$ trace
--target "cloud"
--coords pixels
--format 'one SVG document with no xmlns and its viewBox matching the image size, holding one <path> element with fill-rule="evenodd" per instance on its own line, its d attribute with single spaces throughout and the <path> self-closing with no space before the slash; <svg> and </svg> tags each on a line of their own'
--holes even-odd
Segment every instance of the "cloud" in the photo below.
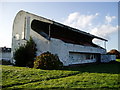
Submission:
<svg viewBox="0 0 120 90">
<path fill-rule="evenodd" d="M 108 39 L 110 39 L 110 35 L 114 33 L 118 30 L 118 26 L 113 26 L 109 24 L 105 24 L 101 25 L 92 29 L 90 32 L 91 34 L 95 35 Z"/>
<path fill-rule="evenodd" d="M 68 18 L 66 19 L 65 20 L 63 23 L 72 27 L 79 29 L 83 29 L 87 27 L 92 26 L 92 21 L 95 17 L 99 15 L 97 12 L 95 15 L 83 15 L 78 12 L 75 12 L 68 15 L 70 16 L 66 17 Z"/>
<path fill-rule="evenodd" d="M 90 33 L 94 35 L 96 35 L 100 37 L 102 37 L 109 40 L 111 37 L 110 37 L 113 33 L 117 32 L 118 28 L 118 25 L 114 26 L 111 24 L 112 22 L 116 17 L 115 16 L 111 16 L 107 15 L 106 17 L 105 15 L 105 22 L 103 24 L 96 26 L 90 30 Z M 99 40 L 94 40 L 97 41 Z"/>
<path fill-rule="evenodd" d="M 114 16 L 110 16 L 108 15 L 104 16 L 104 20 L 105 19 L 103 23 L 102 24 L 96 24 L 98 23 L 94 24 L 93 21 L 94 20 L 95 20 L 97 16 L 100 20 L 99 13 L 88 15 L 80 14 L 79 12 L 75 12 L 70 14 L 69 14 L 67 18 L 65 19 L 63 23 L 67 25 L 81 30 L 81 29 L 84 30 L 88 30 L 86 31 L 94 35 L 104 38 L 109 40 L 111 38 L 110 35 L 116 32 L 117 32 L 118 28 L 117 24 L 116 26 L 114 26 L 111 24 L 112 22 L 116 17 Z M 99 21 L 97 22 L 99 23 Z"/>
<path fill-rule="evenodd" d="M 112 22 L 112 20 L 116 18 L 115 16 L 111 16 L 107 15 L 108 16 L 105 16 L 106 23 L 108 24 Z"/>
</svg>

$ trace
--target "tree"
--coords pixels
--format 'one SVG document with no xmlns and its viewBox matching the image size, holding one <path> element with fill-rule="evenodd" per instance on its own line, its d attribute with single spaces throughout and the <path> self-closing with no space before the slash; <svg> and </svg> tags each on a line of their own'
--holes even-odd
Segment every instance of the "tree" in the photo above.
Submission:
<svg viewBox="0 0 120 90">
<path fill-rule="evenodd" d="M 37 51 L 35 42 L 33 40 L 31 36 L 29 40 L 29 42 L 28 40 L 26 44 L 21 46 L 16 50 L 14 55 L 15 63 L 16 66 L 22 66 L 25 67 L 23 66 L 33 67 L 33 63 L 36 56 L 36 51 Z"/>
<path fill-rule="evenodd" d="M 120 52 L 118 51 L 119 50 L 114 49 L 110 50 L 107 54 L 111 54 L 116 55 L 116 58 L 119 59 L 120 59 Z"/>
</svg>

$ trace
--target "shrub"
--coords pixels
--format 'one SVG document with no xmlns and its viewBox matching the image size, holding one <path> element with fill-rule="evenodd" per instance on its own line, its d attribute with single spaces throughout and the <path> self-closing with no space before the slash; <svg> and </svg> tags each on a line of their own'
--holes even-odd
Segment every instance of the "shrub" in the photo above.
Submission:
<svg viewBox="0 0 120 90">
<path fill-rule="evenodd" d="M 28 42 L 24 45 L 22 45 L 16 50 L 14 55 L 15 63 L 16 66 L 21 66 L 26 67 L 24 66 L 33 67 L 34 58 L 36 57 L 36 53 L 37 49 L 36 50 L 36 45 L 32 38 L 30 37 L 29 41 L 26 41 Z"/>
<path fill-rule="evenodd" d="M 26 49 L 26 58 L 27 56 L 26 63 L 27 61 L 26 66 L 31 67 L 35 66 L 34 65 L 34 61 L 36 56 L 36 52 L 37 50 L 36 45 L 32 38 L 30 37 L 29 41 L 27 41 L 27 43 L 25 47 Z"/>
<path fill-rule="evenodd" d="M 37 56 L 35 61 L 34 62 L 34 68 L 41 69 L 49 69 L 47 70 L 52 69 L 58 69 L 62 68 L 63 64 L 59 59 L 60 58 L 56 55 L 50 53 L 50 52 L 46 52 L 44 53 L 39 56 Z"/>
<path fill-rule="evenodd" d="M 18 66 L 26 66 L 26 55 L 25 57 L 26 53 L 26 50 L 25 45 L 21 45 L 15 52 L 14 57 L 15 61 L 15 65 Z"/>
</svg>

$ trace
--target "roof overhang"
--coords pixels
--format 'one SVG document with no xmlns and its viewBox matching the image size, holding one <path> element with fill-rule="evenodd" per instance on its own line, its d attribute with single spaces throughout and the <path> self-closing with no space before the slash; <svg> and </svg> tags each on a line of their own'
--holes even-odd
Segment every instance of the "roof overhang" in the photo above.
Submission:
<svg viewBox="0 0 120 90">
<path fill-rule="evenodd" d="M 88 36 L 92 38 L 96 38 L 104 41 L 109 41 L 105 39 L 91 34 L 89 33 L 87 33 L 78 29 L 73 28 L 69 26 L 65 25 L 59 23 L 54 21 L 54 23 L 52 24 L 54 24 L 61 27 L 66 28 L 75 32 L 77 32 Z"/>
</svg>

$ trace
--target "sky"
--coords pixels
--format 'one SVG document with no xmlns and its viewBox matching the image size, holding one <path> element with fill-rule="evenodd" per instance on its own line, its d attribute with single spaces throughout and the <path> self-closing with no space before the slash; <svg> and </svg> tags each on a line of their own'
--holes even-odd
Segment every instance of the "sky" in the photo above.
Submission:
<svg viewBox="0 0 120 90">
<path fill-rule="evenodd" d="M 107 47 L 107 51 L 111 50 L 112 49 L 118 49 L 118 2 L 0 2 L 0 21 L 1 19 L 0 26 L 1 24 L 0 31 L 0 47 L 6 46 L 7 47 L 11 47 L 12 39 L 12 28 L 14 19 L 17 13 L 21 10 L 23 10 L 40 16 L 53 20 L 66 25 L 73 27 L 78 29 L 92 34 L 103 38 L 108 40 L 107 44 L 106 42 Z M 94 39 L 93 42 L 100 46 L 104 47 L 104 41 Z"/>
</svg>

